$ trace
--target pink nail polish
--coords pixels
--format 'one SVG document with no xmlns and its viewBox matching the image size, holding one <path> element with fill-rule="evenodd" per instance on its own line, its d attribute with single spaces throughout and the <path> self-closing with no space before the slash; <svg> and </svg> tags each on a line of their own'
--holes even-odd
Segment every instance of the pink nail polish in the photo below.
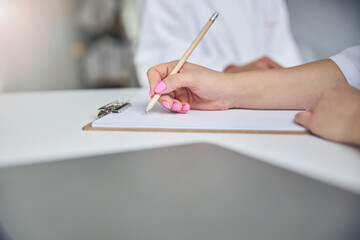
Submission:
<svg viewBox="0 0 360 240">
<path fill-rule="evenodd" d="M 306 108 L 305 110 L 307 113 L 310 109 L 311 108 Z"/>
<path fill-rule="evenodd" d="M 160 93 L 166 89 L 166 84 L 165 86 L 164 82 L 160 82 L 160 83 L 156 85 L 155 90 L 154 88 L 155 93 Z"/>
<path fill-rule="evenodd" d="M 178 111 L 180 110 L 180 108 L 179 104 L 175 103 L 173 103 L 172 108 L 173 110 Z"/>
<path fill-rule="evenodd" d="M 170 104 L 166 101 L 162 101 L 162 104 L 165 108 L 170 109 Z"/>
<path fill-rule="evenodd" d="M 187 105 L 183 105 L 182 108 L 183 111 L 188 111 L 189 110 L 189 106 Z"/>
</svg>

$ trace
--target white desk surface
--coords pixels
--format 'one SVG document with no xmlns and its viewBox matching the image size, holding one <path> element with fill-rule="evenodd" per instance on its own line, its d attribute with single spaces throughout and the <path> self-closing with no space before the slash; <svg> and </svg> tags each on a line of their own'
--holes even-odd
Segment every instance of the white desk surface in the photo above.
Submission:
<svg viewBox="0 0 360 240">
<path fill-rule="evenodd" d="M 79 90 L 48 92 L 18 93 L 5 93 L 0 96 L 0 167 L 10 166 L 57 160 L 64 160 L 79 157 L 109 153 L 136 150 L 197 142 L 205 142 L 217 144 L 227 148 L 253 156 L 262 160 L 355 192 L 360 193 L 360 148 L 353 147 L 328 141 L 309 135 L 253 134 L 186 133 L 136 132 L 119 132 L 81 131 L 83 126 L 96 118 L 97 108 L 116 99 L 125 100 L 149 94 L 147 89 L 112 89 L 110 90 Z"/>
</svg>

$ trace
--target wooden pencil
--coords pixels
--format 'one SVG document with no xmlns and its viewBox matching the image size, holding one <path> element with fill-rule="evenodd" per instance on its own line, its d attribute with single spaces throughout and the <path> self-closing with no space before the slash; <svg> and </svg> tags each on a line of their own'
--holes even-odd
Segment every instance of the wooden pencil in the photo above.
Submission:
<svg viewBox="0 0 360 240">
<path fill-rule="evenodd" d="M 174 68 L 169 75 L 171 75 L 179 72 L 179 71 L 188 58 L 201 40 L 212 24 L 215 20 L 219 14 L 218 12 L 215 12 L 211 17 L 203 28 L 195 39 L 187 50 Z M 151 110 L 159 99 L 161 95 L 161 94 L 156 93 L 153 97 L 148 104 L 146 109 L 145 112 L 146 113 Z"/>
</svg>

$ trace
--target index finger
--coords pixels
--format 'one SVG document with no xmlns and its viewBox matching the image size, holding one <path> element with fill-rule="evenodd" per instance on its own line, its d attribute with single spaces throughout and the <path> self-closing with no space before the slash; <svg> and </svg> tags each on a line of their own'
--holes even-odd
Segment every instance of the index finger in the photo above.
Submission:
<svg viewBox="0 0 360 240">
<path fill-rule="evenodd" d="M 171 62 L 160 64 L 150 68 L 147 72 L 148 82 L 149 82 L 151 95 L 154 95 L 154 90 L 155 86 L 170 74 L 173 68 L 174 68 L 178 61 L 173 61 Z"/>
</svg>

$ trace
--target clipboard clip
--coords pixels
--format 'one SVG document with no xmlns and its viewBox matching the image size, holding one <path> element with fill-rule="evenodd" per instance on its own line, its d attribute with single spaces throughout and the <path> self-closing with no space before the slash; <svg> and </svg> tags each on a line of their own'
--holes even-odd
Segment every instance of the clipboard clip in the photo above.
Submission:
<svg viewBox="0 0 360 240">
<path fill-rule="evenodd" d="M 131 103 L 129 101 L 121 102 L 120 102 L 116 100 L 116 101 L 111 102 L 103 106 L 98 109 L 99 113 L 98 114 L 98 118 L 104 117 L 106 115 L 112 112 L 113 113 L 120 113 L 127 109 L 127 108 L 131 107 Z"/>
</svg>

